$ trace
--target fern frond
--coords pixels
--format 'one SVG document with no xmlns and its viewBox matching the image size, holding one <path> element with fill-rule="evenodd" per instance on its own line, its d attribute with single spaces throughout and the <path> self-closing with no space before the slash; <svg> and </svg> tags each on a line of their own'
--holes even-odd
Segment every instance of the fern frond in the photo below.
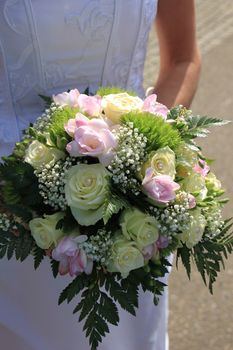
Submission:
<svg viewBox="0 0 233 350">
<path fill-rule="evenodd" d="M 23 226 L 19 225 L 18 225 L 17 229 L 19 231 L 17 235 L 15 233 L 11 232 L 0 231 L 0 259 L 5 257 L 6 256 L 9 260 L 14 256 L 15 256 L 17 260 L 23 261 L 30 255 L 34 245 L 34 241 L 31 235 L 25 230 Z"/>
<path fill-rule="evenodd" d="M 201 241 L 191 249 L 188 248 L 184 245 L 177 250 L 177 264 L 180 257 L 183 264 L 186 269 L 188 275 L 190 278 L 191 270 L 191 266 L 190 261 L 192 258 L 195 263 L 198 270 L 201 275 L 206 286 L 207 284 L 211 294 L 213 294 L 213 285 L 216 280 L 219 273 L 221 269 L 221 264 L 224 269 L 225 266 L 224 261 L 229 257 L 227 256 L 233 252 L 233 232 L 230 231 L 233 225 L 232 219 L 227 219 L 229 220 L 225 220 L 225 224 L 223 228 L 220 233 L 212 238 L 208 238 L 204 236 L 203 240 Z"/>
<path fill-rule="evenodd" d="M 30 214 L 29 212 L 33 209 L 38 210 L 43 212 L 44 207 L 42 199 L 39 193 L 38 184 L 38 180 L 34 173 L 34 170 L 31 165 L 20 160 L 13 160 L 9 157 L 10 158 L 5 158 L 5 162 L 0 165 L 0 184 L 3 183 L 2 190 L 2 195 L 5 206 L 10 206 L 10 210 L 20 213 L 19 204 L 23 210 L 23 207 L 28 208 L 28 218 Z"/>
<path fill-rule="evenodd" d="M 104 225 L 108 224 L 107 223 L 113 215 L 114 214 L 116 214 L 122 209 L 128 205 L 127 201 L 122 198 L 115 195 L 113 195 L 105 201 L 105 203 L 103 211 L 103 217 Z"/>
<path fill-rule="evenodd" d="M 209 132 L 208 128 L 215 126 L 222 126 L 227 124 L 231 122 L 230 121 L 217 118 L 213 118 L 205 116 L 191 116 L 186 120 L 187 124 L 187 128 L 181 130 L 181 134 L 183 138 L 192 139 L 198 137 L 203 137 L 207 136 Z"/>
</svg>

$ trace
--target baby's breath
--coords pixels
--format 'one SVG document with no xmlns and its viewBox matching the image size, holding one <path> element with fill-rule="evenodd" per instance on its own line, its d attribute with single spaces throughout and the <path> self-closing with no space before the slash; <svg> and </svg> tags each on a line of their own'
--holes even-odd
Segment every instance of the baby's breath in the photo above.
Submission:
<svg viewBox="0 0 233 350">
<path fill-rule="evenodd" d="M 212 206 L 202 210 L 204 211 L 207 223 L 206 228 L 206 232 L 205 236 L 210 239 L 214 238 L 216 235 L 220 234 L 220 233 L 224 226 L 224 222 L 222 219 L 222 214 L 221 209 L 220 207 L 216 205 Z"/>
<path fill-rule="evenodd" d="M 86 254 L 95 261 L 100 263 L 104 266 L 109 259 L 111 253 L 111 249 L 113 242 L 111 238 L 111 233 L 106 231 L 105 229 L 99 229 L 96 235 L 92 235 L 88 240 L 82 243 L 82 247 Z"/>
<path fill-rule="evenodd" d="M 43 199 L 45 204 L 52 206 L 54 209 L 59 210 L 57 209 L 65 210 L 67 206 L 65 195 L 65 190 L 64 190 L 66 179 L 65 181 L 65 176 L 70 167 L 72 167 L 74 161 L 71 157 L 67 157 L 65 161 L 63 160 L 58 160 L 55 164 L 51 162 L 51 163 L 47 164 L 43 169 L 35 170 L 35 175 L 37 176 L 39 184 L 39 192 Z"/>
<path fill-rule="evenodd" d="M 145 146 L 146 148 L 147 139 L 144 135 L 139 133 L 138 129 L 134 127 L 133 123 L 131 121 L 125 125 L 118 128 L 115 132 L 116 137 L 118 141 L 118 148 L 114 157 L 111 163 L 107 169 L 113 173 L 112 179 L 115 184 L 120 185 L 123 192 L 124 192 L 128 189 L 134 190 L 136 195 L 138 192 L 138 181 L 135 176 L 140 170 L 142 162 L 145 161 L 146 157 Z"/>
<path fill-rule="evenodd" d="M 187 225 L 190 221 L 190 214 L 187 205 L 181 204 L 176 204 L 174 203 L 169 205 L 165 208 L 161 208 L 150 206 L 150 213 L 154 216 L 155 216 L 159 223 L 158 225 L 161 235 L 170 236 L 175 235 L 187 229 Z"/>
<path fill-rule="evenodd" d="M 57 106 L 55 103 L 51 103 L 50 107 L 45 110 L 43 114 L 39 116 L 33 125 L 33 130 L 34 128 L 37 133 L 45 133 L 48 131 L 51 124 L 53 113 L 63 108 L 61 106 Z M 25 130 L 25 137 L 30 137 L 28 130 Z"/>
<path fill-rule="evenodd" d="M 7 232 L 10 228 L 11 227 L 11 223 L 9 219 L 6 214 L 2 213 L 4 214 L 0 213 L 0 230 Z"/>
</svg>

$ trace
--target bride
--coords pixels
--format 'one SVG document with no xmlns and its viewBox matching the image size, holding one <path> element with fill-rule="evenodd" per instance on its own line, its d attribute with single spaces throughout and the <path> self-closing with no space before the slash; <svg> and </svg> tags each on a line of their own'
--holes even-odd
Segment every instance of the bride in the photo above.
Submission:
<svg viewBox="0 0 233 350">
<path fill-rule="evenodd" d="M 154 89 L 158 95 L 158 100 L 170 107 L 177 104 L 190 105 L 196 88 L 200 67 L 200 60 L 195 37 L 195 27 L 194 0 L 78 0 L 1 0 L 0 5 L 0 156 L 9 154 L 15 142 L 19 140 L 22 130 L 40 114 L 44 104 L 37 95 L 50 95 L 77 87 L 82 92 L 88 87 L 93 92 L 100 86 L 117 86 L 136 91 L 142 98 L 144 94 L 142 86 L 143 68 L 148 34 L 155 19 L 160 48 L 160 73 Z M 89 346 L 80 325 L 72 314 L 72 305 L 56 306 L 59 293 L 70 280 L 64 276 L 54 280 L 50 271 L 48 262 L 44 262 L 38 271 L 34 272 L 32 261 L 28 260 L 21 264 L 14 261 L 0 260 L 0 328 L 1 350 L 88 350 Z M 159 306 L 154 308 L 151 294 L 141 294 L 138 313 L 136 318 L 121 310 L 121 321 L 119 327 L 112 327 L 111 332 L 104 340 L 99 350 L 168 350 L 167 331 L 167 290 L 161 298 Z"/>
</svg>

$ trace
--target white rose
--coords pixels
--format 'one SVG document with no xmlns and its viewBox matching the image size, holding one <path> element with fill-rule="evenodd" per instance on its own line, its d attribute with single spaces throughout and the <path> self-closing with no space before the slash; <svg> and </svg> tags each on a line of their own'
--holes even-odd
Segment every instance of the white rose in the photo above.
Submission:
<svg viewBox="0 0 233 350">
<path fill-rule="evenodd" d="M 29 145 L 29 146 L 26 151 L 25 158 L 25 162 L 31 164 L 34 169 L 36 169 L 40 168 L 49 163 L 54 162 L 55 162 L 60 159 L 64 159 L 65 155 L 64 152 L 61 151 L 55 148 L 45 146 L 45 145 L 36 140 Z"/>
<path fill-rule="evenodd" d="M 120 223 L 122 230 L 123 235 L 129 240 L 133 240 L 137 244 L 138 248 L 142 250 L 142 249 L 158 240 L 159 236 L 158 224 L 157 220 L 153 217 L 145 214 L 136 208 L 131 208 L 133 209 L 128 209 L 123 212 L 120 219 Z"/>
<path fill-rule="evenodd" d="M 136 96 L 132 96 L 127 93 L 120 93 L 116 94 L 112 94 L 104 96 L 102 102 L 102 106 L 106 116 L 109 119 L 115 124 L 119 124 L 121 115 L 128 113 L 132 111 L 140 111 L 142 110 L 143 102 L 140 98 Z"/>
<path fill-rule="evenodd" d="M 142 177 L 144 177 L 146 172 L 147 167 L 148 168 L 152 168 L 155 176 L 164 175 L 169 175 L 173 180 L 175 177 L 176 172 L 175 165 L 175 154 L 167 145 L 166 147 L 158 149 L 157 151 L 154 151 L 149 154 L 149 159 L 142 165 L 141 172 Z"/>
<path fill-rule="evenodd" d="M 67 174 L 67 179 L 65 187 L 65 194 L 67 202 L 73 215 L 79 224 L 86 226 L 93 225 L 103 217 L 103 210 L 109 191 L 109 172 L 100 164 L 80 164 L 70 168 Z"/>
<path fill-rule="evenodd" d="M 127 277 L 130 271 L 137 269 L 144 266 L 144 258 L 142 254 L 134 242 L 128 241 L 125 237 L 118 233 L 115 238 L 112 248 L 111 258 L 108 263 L 107 268 L 108 272 L 120 272 L 123 278 Z"/>
<path fill-rule="evenodd" d="M 220 180 L 217 179 L 214 173 L 210 172 L 209 172 L 207 176 L 205 178 L 206 185 L 208 190 L 213 192 L 217 192 L 217 191 L 221 190 L 221 184 Z"/>
<path fill-rule="evenodd" d="M 29 226 L 31 231 L 31 233 L 36 242 L 36 243 L 40 248 L 45 249 L 49 249 L 54 243 L 55 247 L 58 243 L 60 239 L 64 234 L 62 230 L 56 228 L 58 221 L 62 219 L 64 215 L 61 211 L 52 215 L 45 215 L 44 218 L 37 218 L 33 219 L 29 222 Z"/>
<path fill-rule="evenodd" d="M 194 246 L 200 241 L 202 237 L 207 223 L 205 218 L 201 213 L 201 209 L 197 208 L 191 211 L 192 218 L 190 221 L 187 225 L 186 230 L 182 231 L 184 232 L 178 236 L 181 241 L 186 244 L 187 247 L 191 249 Z"/>
<path fill-rule="evenodd" d="M 199 193 L 197 197 L 196 196 L 197 200 L 201 200 L 201 201 L 205 199 L 207 195 L 207 190 L 205 182 L 205 179 L 201 174 L 194 172 L 185 178 L 185 179 L 182 186 L 185 191 L 191 193 Z"/>
</svg>

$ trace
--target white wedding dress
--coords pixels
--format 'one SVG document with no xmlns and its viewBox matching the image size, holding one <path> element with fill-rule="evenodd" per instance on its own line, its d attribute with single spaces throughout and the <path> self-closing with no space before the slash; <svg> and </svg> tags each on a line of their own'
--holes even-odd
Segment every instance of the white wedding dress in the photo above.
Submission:
<svg viewBox="0 0 233 350">
<path fill-rule="evenodd" d="M 0 156 L 9 154 L 15 142 L 19 140 L 21 131 L 38 116 L 43 108 L 43 102 L 37 94 L 49 95 L 77 87 L 82 93 L 87 87 L 94 92 L 99 85 L 114 86 L 135 90 L 140 96 L 144 95 L 142 84 L 145 53 L 148 34 L 156 12 L 157 0 L 19 0 L 0 0 Z M 0 260 L 0 350 L 88 350 L 89 347 L 76 316 L 72 315 L 72 305 L 57 306 L 58 295 L 71 280 L 67 277 L 59 277 L 54 281 L 48 261 L 44 261 L 39 269 L 34 273 L 31 257 L 22 264 L 15 261 Z M 167 290 L 162 297 L 158 308 L 153 305 L 152 296 L 148 293 L 140 295 L 140 306 L 136 318 L 123 311 L 119 311 L 121 320 L 119 327 L 111 327 L 111 332 L 104 340 L 98 350 L 168 350 L 167 333 Z"/>
</svg>

